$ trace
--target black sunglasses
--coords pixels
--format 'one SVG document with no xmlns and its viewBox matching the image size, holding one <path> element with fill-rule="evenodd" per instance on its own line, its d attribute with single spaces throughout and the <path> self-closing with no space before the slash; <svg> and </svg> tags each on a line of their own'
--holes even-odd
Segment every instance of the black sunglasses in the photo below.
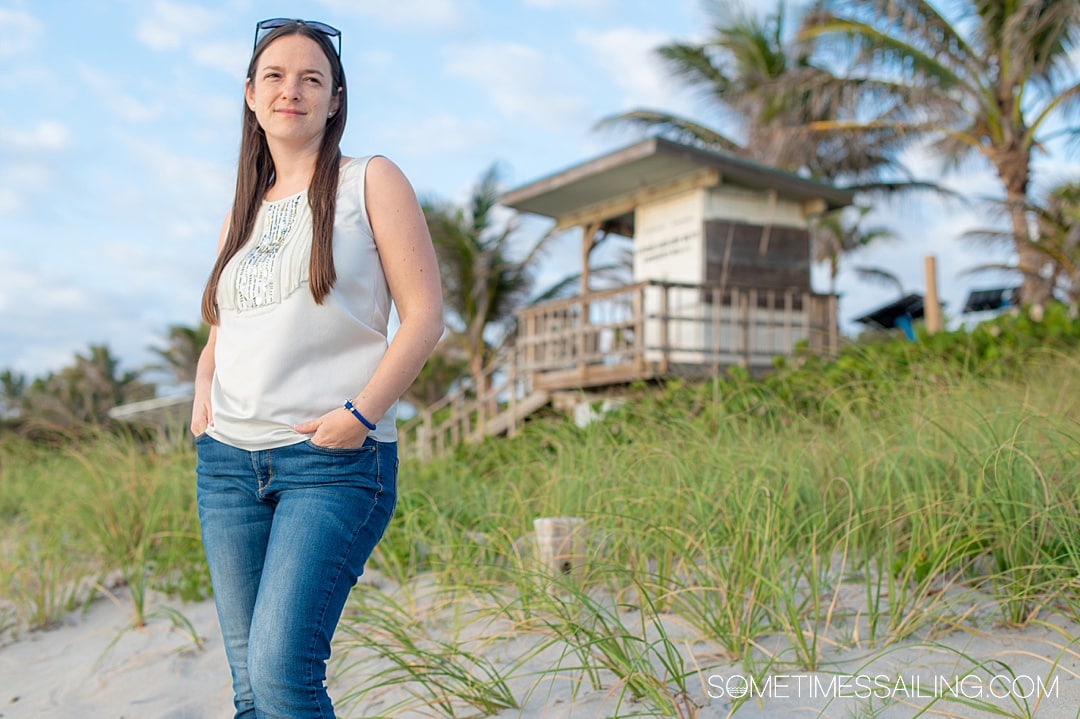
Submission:
<svg viewBox="0 0 1080 719">
<path fill-rule="evenodd" d="M 253 52 L 263 38 L 271 31 L 278 28 L 296 24 L 309 27 L 329 38 L 336 39 L 338 58 L 341 53 L 341 31 L 329 25 L 320 22 L 286 18 L 276 18 L 263 20 L 257 23 L 255 41 L 253 48 Z"/>
</svg>

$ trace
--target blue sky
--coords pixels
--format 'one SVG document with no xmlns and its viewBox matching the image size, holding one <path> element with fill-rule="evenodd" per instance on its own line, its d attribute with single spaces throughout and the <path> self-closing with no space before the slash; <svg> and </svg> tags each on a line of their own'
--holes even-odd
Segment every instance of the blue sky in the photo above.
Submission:
<svg viewBox="0 0 1080 719">
<path fill-rule="evenodd" d="M 147 346 L 161 342 L 170 323 L 197 324 L 200 292 L 212 259 L 218 229 L 231 199 L 245 68 L 257 19 L 282 16 L 320 19 L 341 29 L 350 96 L 349 125 L 342 146 L 346 155 L 385 154 L 402 167 L 420 195 L 460 201 L 487 167 L 499 161 L 508 186 L 516 186 L 635 141 L 636 134 L 593 131 L 597 119 L 635 107 L 659 107 L 715 122 L 701 103 L 668 79 L 651 49 L 675 39 L 694 39 L 707 30 L 702 0 L 340 0 L 190 2 L 185 0 L 0 0 L 0 249 L 0 365 L 35 377 L 64 366 L 91 343 L 107 343 L 128 369 L 152 361 Z M 923 256 L 936 253 L 944 298 L 957 309 L 971 286 L 993 285 L 992 279 L 959 277 L 961 271 L 987 259 L 986 250 L 971 250 L 954 239 L 959 232 L 978 223 L 978 212 L 921 201 L 883 209 L 875 222 L 891 224 L 901 238 L 846 263 L 883 265 L 900 275 L 909 290 L 922 290 Z M 858 282 L 847 269 L 840 277 L 841 316 L 846 321 L 890 298 L 888 290 Z M 995 180 L 979 165 L 949 180 L 968 191 L 995 193 Z M 569 238 L 547 260 L 561 270 L 579 256 Z M 1055 159 L 1046 166 L 1053 177 L 1080 174 L 1080 166 Z M 914 151 L 908 161 L 924 175 L 936 172 L 931 160 Z M 816 286 L 826 289 L 825 274 L 817 271 Z"/>
</svg>

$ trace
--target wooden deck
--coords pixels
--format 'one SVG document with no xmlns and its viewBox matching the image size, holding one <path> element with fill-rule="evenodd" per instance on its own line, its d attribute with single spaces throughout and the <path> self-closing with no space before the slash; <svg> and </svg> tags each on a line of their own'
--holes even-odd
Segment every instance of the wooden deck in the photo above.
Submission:
<svg viewBox="0 0 1080 719">
<path fill-rule="evenodd" d="M 603 387 L 675 376 L 712 377 L 727 367 L 740 366 L 759 374 L 769 370 L 776 355 L 789 355 L 800 343 L 816 354 L 835 356 L 839 342 L 836 296 L 793 290 L 771 290 L 649 281 L 533 306 L 518 312 L 518 332 L 514 343 L 486 370 L 481 391 L 477 392 L 470 381 L 405 424 L 399 430 L 401 453 L 429 459 L 462 441 L 476 441 L 491 434 L 514 434 L 529 415 L 548 403 L 553 392 Z"/>
</svg>

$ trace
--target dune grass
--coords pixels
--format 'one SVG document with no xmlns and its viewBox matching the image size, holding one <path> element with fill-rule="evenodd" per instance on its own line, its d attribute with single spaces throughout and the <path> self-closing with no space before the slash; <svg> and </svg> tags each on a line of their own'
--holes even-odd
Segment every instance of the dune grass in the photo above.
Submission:
<svg viewBox="0 0 1080 719">
<path fill-rule="evenodd" d="M 688 643 L 708 642 L 718 661 L 743 662 L 749 668 L 828 671 L 828 658 L 844 651 L 886 651 L 904 640 L 933 642 L 963 627 L 1022 626 L 1055 614 L 1076 622 L 1080 486 L 1074 480 L 1080 412 L 1076 359 L 1052 353 L 1033 360 L 1023 376 L 987 379 L 940 367 L 897 382 L 839 389 L 815 411 L 792 409 L 755 389 L 739 411 L 712 399 L 710 386 L 670 385 L 581 430 L 561 420 L 536 423 L 515 440 L 493 440 L 431 465 L 403 464 L 398 518 L 373 563 L 404 581 L 425 571 L 447 588 L 513 586 L 513 600 L 493 595 L 487 606 L 492 613 L 502 612 L 573 649 L 581 684 L 624 691 L 663 716 L 692 716 L 687 674 L 697 670 Z M 583 516 L 591 534 L 586 574 L 569 596 L 558 601 L 530 578 L 535 567 L 520 549 L 534 517 Z M 682 644 L 662 635 L 649 640 L 649 612 L 685 628 Z M 762 636 L 783 636 L 781 652 L 762 650 Z M 853 586 L 861 598 L 854 610 L 848 593 Z M 625 624 L 631 606 L 639 615 Z"/>
<path fill-rule="evenodd" d="M 390 584 L 358 587 L 336 641 L 335 666 L 342 711 L 364 716 L 364 701 L 391 691 L 390 706 L 436 716 L 488 716 L 518 708 L 557 681 L 619 697 L 615 715 L 694 717 L 706 700 L 709 666 L 738 666 L 757 678 L 776 671 L 830 672 L 844 653 L 884 656 L 906 642 L 934 643 L 958 629 L 1080 620 L 1080 489 L 1075 467 L 1080 451 L 1080 363 L 1068 353 L 1034 353 L 1012 373 L 973 373 L 956 361 L 922 362 L 916 370 L 891 378 L 887 372 L 790 394 L 750 381 L 639 387 L 637 398 L 583 429 L 556 415 L 532 421 L 518 438 L 489 440 L 430 463 L 402 462 L 399 503 L 391 528 L 368 565 Z M 133 625 L 154 616 L 149 590 L 195 600 L 211 592 L 198 538 L 191 448 L 153 451 L 126 437 L 103 436 L 74 447 L 36 446 L 10 437 L 0 441 L 0 631 L 10 636 L 47 625 L 109 587 L 112 576 L 127 585 Z M 538 566 L 530 537 L 535 517 L 584 517 L 587 555 L 580 574 L 553 578 Z M 1005 716 L 1030 716 L 1037 701 L 1003 710 Z M 1063 635 L 1059 652 L 1073 657 L 1072 641 Z M 528 670 L 536 658 L 549 662 L 550 670 Z M 531 639 L 525 650 L 512 638 Z M 426 586 L 423 598 L 408 588 Z"/>
<path fill-rule="evenodd" d="M 19 618 L 8 630 L 45 628 L 99 594 L 109 594 L 116 585 L 124 584 L 133 626 L 143 626 L 148 615 L 147 593 L 153 589 L 190 600 L 209 596 L 209 579 L 202 553 L 194 502 L 193 453 L 187 449 L 162 454 L 149 449 L 131 437 L 100 434 L 96 439 L 73 446 L 36 445 L 12 438 L 0 441 L 0 548 L 0 598 Z"/>
</svg>

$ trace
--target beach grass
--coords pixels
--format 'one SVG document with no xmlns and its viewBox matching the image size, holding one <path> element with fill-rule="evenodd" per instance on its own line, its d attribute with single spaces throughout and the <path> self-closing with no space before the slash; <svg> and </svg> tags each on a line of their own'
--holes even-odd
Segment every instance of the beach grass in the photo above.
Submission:
<svg viewBox="0 0 1080 719">
<path fill-rule="evenodd" d="M 37 445 L 10 437 L 0 442 L 0 547 L 5 548 L 0 560 L 0 577 L 6 580 L 0 588 L 0 600 L 6 600 L 20 621 L 9 629 L 38 630 L 56 623 L 63 615 L 119 584 L 124 586 L 134 627 L 143 625 L 147 616 L 147 592 L 153 589 L 186 599 L 209 597 L 209 581 L 200 543 L 192 479 L 193 453 L 186 449 L 161 455 L 131 437 L 100 433 L 95 439 L 72 446 Z"/>
<path fill-rule="evenodd" d="M 972 371 L 970 358 L 921 359 L 902 372 L 874 357 L 839 383 L 811 376 L 796 390 L 743 378 L 636 388 L 634 399 L 583 428 L 555 414 L 530 422 L 518 437 L 489 439 L 430 462 L 402 461 L 396 517 L 368 566 L 386 585 L 361 584 L 343 620 L 335 650 L 336 675 L 365 678 L 338 690 L 343 711 L 364 715 L 364 702 L 398 687 L 391 706 L 436 716 L 488 716 L 520 706 L 558 682 L 619 697 L 616 715 L 694 717 L 707 700 L 710 669 L 735 666 L 754 678 L 778 671 L 831 672 L 841 656 L 887 657 L 907 642 L 934 646 L 953 633 L 1080 619 L 1080 489 L 1075 467 L 1080 447 L 1080 362 L 1069 351 L 1027 351 L 1005 371 Z M 134 626 L 153 616 L 152 592 L 198 600 L 211 592 L 198 538 L 191 447 L 155 450 L 132 438 L 104 435 L 71 447 L 35 445 L 9 436 L 0 441 L 0 631 L 10 636 L 47 626 L 117 582 L 126 586 Z M 584 529 L 574 572 L 554 575 L 538 562 L 532 532 L 538 517 L 582 517 Z M 1038 702 L 980 709 L 1028 717 Z M 957 652 L 956 661 L 979 669 L 984 659 Z M 1072 640 L 1062 635 L 1059 654 L 1074 656 Z"/>
</svg>

